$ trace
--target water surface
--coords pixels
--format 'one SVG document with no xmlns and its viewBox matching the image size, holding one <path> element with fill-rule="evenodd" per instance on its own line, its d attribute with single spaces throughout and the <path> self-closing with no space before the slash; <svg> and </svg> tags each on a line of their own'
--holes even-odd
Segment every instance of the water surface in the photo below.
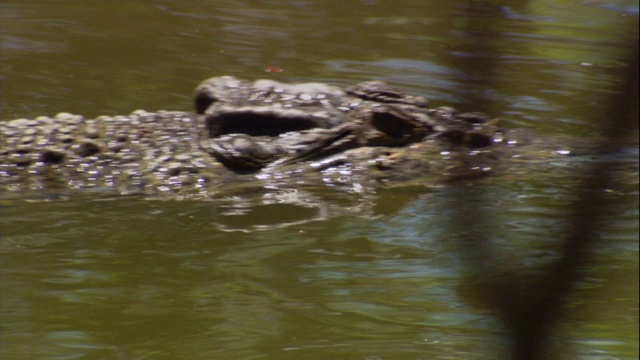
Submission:
<svg viewBox="0 0 640 360">
<path fill-rule="evenodd" d="M 581 180 L 580 167 L 595 160 L 587 154 L 541 161 L 485 179 L 435 187 L 410 185 L 364 192 L 302 189 L 273 190 L 213 201 L 159 201 L 88 193 L 45 196 L 26 195 L 1 199 L 0 358 L 11 359 L 504 359 L 507 335 L 475 291 L 461 250 L 460 233 L 452 206 L 466 206 L 488 215 L 485 227 L 504 267 L 535 266 L 556 259 L 558 236 L 562 234 Z M 428 98 L 433 106 L 448 105 L 467 111 L 484 111 L 543 137 L 591 143 L 600 137 L 607 101 L 623 80 L 614 74 L 624 61 L 625 40 L 638 32 L 638 4 L 631 1 L 506 1 L 500 6 L 463 6 L 461 2 L 437 1 L 174 1 L 112 2 L 86 1 L 3 1 L 0 22 L 2 90 L 0 100 L 1 120 L 69 112 L 86 115 L 125 114 L 137 109 L 191 110 L 191 92 L 200 80 L 219 75 L 294 81 L 321 81 L 343 86 L 378 78 Z M 583 280 L 576 286 L 567 315 L 553 339 L 558 358 L 603 359 L 638 359 L 638 156 L 636 131 L 617 155 L 616 185 L 607 191 L 606 225 Z M 489 201 L 462 205 L 450 199 L 469 187 L 480 190 Z"/>
</svg>

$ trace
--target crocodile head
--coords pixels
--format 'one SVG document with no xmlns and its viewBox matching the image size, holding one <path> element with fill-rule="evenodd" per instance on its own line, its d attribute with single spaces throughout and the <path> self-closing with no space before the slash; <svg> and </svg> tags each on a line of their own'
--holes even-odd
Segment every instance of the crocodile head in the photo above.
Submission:
<svg viewBox="0 0 640 360">
<path fill-rule="evenodd" d="M 318 83 L 286 84 L 268 80 L 244 81 L 228 76 L 207 79 L 197 87 L 195 93 L 195 108 L 200 120 L 199 141 L 201 147 L 229 168 L 239 172 L 253 172 L 281 159 L 291 162 L 327 156 L 352 148 L 362 146 L 399 146 L 422 139 L 431 129 L 426 112 L 426 101 L 419 97 L 407 96 L 399 90 L 379 81 L 362 83 L 345 91 L 333 86 Z"/>
<path fill-rule="evenodd" d="M 195 93 L 195 106 L 199 119 L 198 133 L 200 146 L 230 169 L 239 172 L 254 172 L 272 163 L 293 162 L 325 157 L 353 148 L 365 146 L 400 146 L 420 141 L 433 132 L 433 124 L 428 114 L 425 100 L 420 97 L 409 96 L 381 81 L 361 83 L 344 91 L 336 87 L 318 83 L 286 84 L 268 80 L 246 81 L 226 76 L 206 80 L 197 87 Z"/>
</svg>

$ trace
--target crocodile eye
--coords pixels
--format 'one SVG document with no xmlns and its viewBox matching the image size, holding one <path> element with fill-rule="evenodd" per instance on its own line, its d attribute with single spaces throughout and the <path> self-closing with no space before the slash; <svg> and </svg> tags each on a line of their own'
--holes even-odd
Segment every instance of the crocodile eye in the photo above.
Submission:
<svg viewBox="0 0 640 360">
<path fill-rule="evenodd" d="M 218 99 L 207 94 L 203 92 L 201 92 L 196 95 L 195 100 L 195 105 L 196 113 L 199 114 L 203 114 L 210 105 L 215 102 L 219 100 Z"/>
<path fill-rule="evenodd" d="M 322 120 L 297 110 L 276 110 L 266 107 L 262 108 L 226 109 L 218 109 L 215 114 L 208 115 L 206 121 L 210 137 L 215 137 L 228 134 L 244 134 L 252 136 L 267 136 L 274 137 L 287 132 L 296 131 L 301 131 L 321 127 L 326 127 Z"/>
</svg>

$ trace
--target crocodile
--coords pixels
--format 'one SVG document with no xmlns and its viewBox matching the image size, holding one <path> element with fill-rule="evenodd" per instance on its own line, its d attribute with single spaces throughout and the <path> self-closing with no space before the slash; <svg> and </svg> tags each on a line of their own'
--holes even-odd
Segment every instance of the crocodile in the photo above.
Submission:
<svg viewBox="0 0 640 360">
<path fill-rule="evenodd" d="M 414 181 L 425 178 L 450 179 L 483 176 L 491 172 L 501 148 L 510 142 L 501 121 L 477 112 L 461 113 L 450 107 L 429 108 L 426 98 L 411 95 L 382 81 L 367 81 L 345 89 L 322 83 L 284 83 L 271 80 L 242 80 L 228 75 L 204 80 L 194 89 L 194 111 L 165 111 L 151 112 L 137 110 L 126 116 L 101 116 L 91 119 L 69 113 L 0 122 L 0 191 L 6 193 L 32 190 L 89 189 L 127 194 L 169 194 L 188 197 L 210 197 L 225 188 L 249 184 L 260 187 L 295 186 L 330 186 L 350 189 L 389 184 L 395 181 Z"/>
</svg>

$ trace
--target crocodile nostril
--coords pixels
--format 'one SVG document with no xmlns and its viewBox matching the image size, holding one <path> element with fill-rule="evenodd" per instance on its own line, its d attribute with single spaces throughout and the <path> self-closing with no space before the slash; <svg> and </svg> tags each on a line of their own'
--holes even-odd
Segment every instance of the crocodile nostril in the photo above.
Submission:
<svg viewBox="0 0 640 360">
<path fill-rule="evenodd" d="M 382 111 L 375 111 L 372 115 L 371 122 L 374 127 L 379 130 L 392 137 L 399 137 L 411 132 L 415 127 L 410 122 L 404 121 L 404 119 L 394 113 Z"/>
</svg>

